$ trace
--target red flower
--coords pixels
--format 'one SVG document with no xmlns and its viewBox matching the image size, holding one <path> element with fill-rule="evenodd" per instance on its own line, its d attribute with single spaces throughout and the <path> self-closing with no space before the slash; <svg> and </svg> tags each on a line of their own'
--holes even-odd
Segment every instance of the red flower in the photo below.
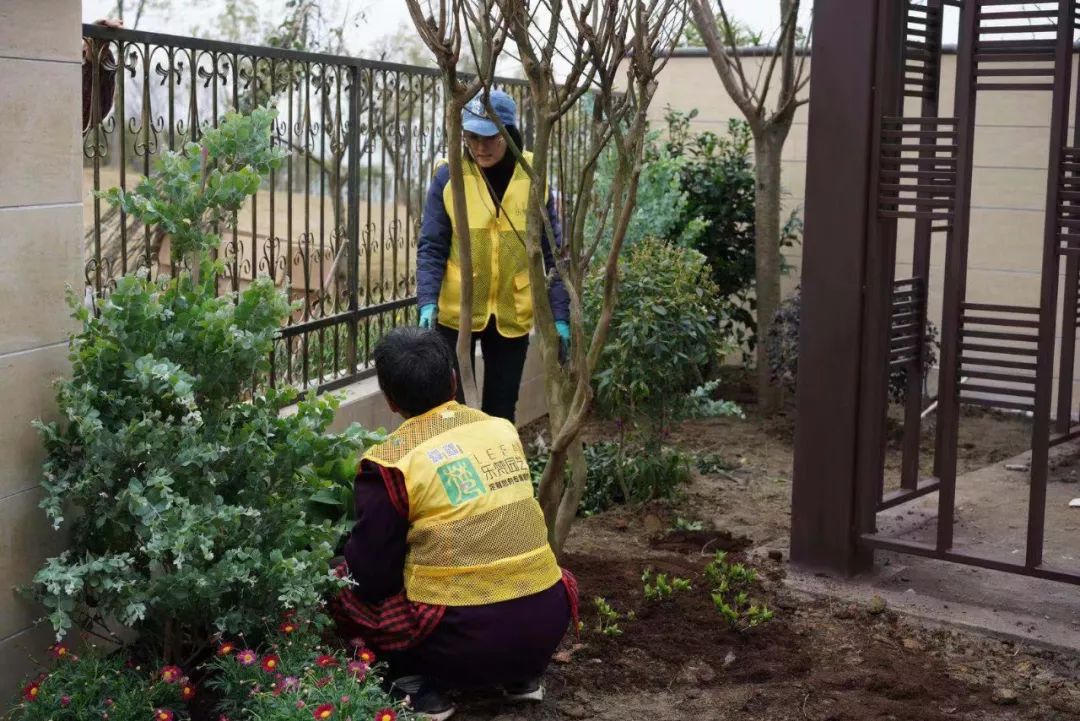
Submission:
<svg viewBox="0 0 1080 721">
<path fill-rule="evenodd" d="M 36 701 L 40 694 L 40 681 L 33 681 L 25 686 L 22 691 L 22 696 L 25 701 L 30 702 Z"/>
<path fill-rule="evenodd" d="M 272 654 L 263 657 L 261 665 L 264 671 L 271 673 L 275 672 L 280 664 L 280 660 L 279 656 Z"/>
<path fill-rule="evenodd" d="M 375 721 L 396 721 L 397 716 L 396 712 L 389 708 L 385 708 L 376 712 L 374 717 Z"/>
<path fill-rule="evenodd" d="M 234 651 L 236 647 L 233 642 L 224 642 L 218 647 L 217 654 L 222 656 L 229 655 Z"/>
<path fill-rule="evenodd" d="M 182 685 L 182 700 L 186 702 L 194 698 L 196 694 L 195 687 L 187 681 L 184 681 Z"/>
<path fill-rule="evenodd" d="M 56 659 L 60 659 L 70 657 L 70 651 L 66 645 L 62 643 L 56 643 L 48 648 L 49 655 Z"/>
<path fill-rule="evenodd" d="M 296 631 L 298 627 L 292 620 L 287 620 L 280 625 L 279 630 L 283 633 L 287 635 L 292 633 Z"/>
<path fill-rule="evenodd" d="M 236 657 L 239 663 L 244 666 L 251 666 L 257 662 L 258 658 L 257 654 L 252 649 L 246 649 L 239 652 Z"/>
<path fill-rule="evenodd" d="M 160 673 L 161 680 L 167 683 L 172 684 L 178 683 L 183 676 L 183 672 L 180 667 L 173 665 L 169 665 L 164 667 L 163 667 Z"/>
<path fill-rule="evenodd" d="M 324 721 L 332 717 L 334 712 L 334 705 L 329 703 L 318 706 L 313 712 L 313 717 L 318 721 Z"/>
<path fill-rule="evenodd" d="M 353 660 L 348 663 L 347 668 L 348 672 L 353 675 L 356 679 L 361 681 L 365 678 L 368 671 L 368 666 L 360 660 Z"/>
<path fill-rule="evenodd" d="M 316 658 L 315 662 L 318 667 L 325 668 L 334 667 L 338 665 L 338 661 L 335 657 L 324 654 Z"/>
<path fill-rule="evenodd" d="M 314 682 L 317 688 L 322 688 L 328 685 L 332 680 L 332 676 L 326 676 Z"/>
<path fill-rule="evenodd" d="M 71 700 L 70 696 L 65 695 L 60 698 L 60 706 L 65 707 L 70 706 Z"/>
<path fill-rule="evenodd" d="M 159 708 L 154 711 L 153 721 L 174 721 L 174 712 L 171 710 L 163 708 Z"/>
<path fill-rule="evenodd" d="M 369 649 L 361 649 L 358 654 L 358 659 L 363 663 L 370 666 L 376 662 L 376 655 Z"/>
</svg>

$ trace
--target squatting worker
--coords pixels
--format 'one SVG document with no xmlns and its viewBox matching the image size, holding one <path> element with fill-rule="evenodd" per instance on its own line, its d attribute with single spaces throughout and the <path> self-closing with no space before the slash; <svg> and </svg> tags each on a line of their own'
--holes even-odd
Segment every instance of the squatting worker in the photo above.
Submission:
<svg viewBox="0 0 1080 721">
<path fill-rule="evenodd" d="M 531 189 L 530 180 L 495 122 L 487 116 L 485 103 L 480 95 L 468 103 L 462 113 L 465 148 L 463 169 L 473 274 L 472 332 L 474 348 L 478 338 L 486 367 L 481 407 L 487 413 L 513 422 L 533 318 L 533 308 L 525 240 L 528 206 Z M 454 348 L 460 323 L 461 273 L 456 229 L 462 221 L 454 216 L 449 167 L 444 161 L 439 164 L 427 194 L 417 252 L 417 290 L 421 327 L 435 327 Z M 519 149 L 523 147 L 513 99 L 503 91 L 489 92 L 490 106 Z M 548 291 L 561 343 L 568 345 L 570 337 L 568 296 L 560 279 L 556 276 Z M 552 195 L 548 192 L 547 209 L 554 235 L 553 244 L 544 232 L 542 244 L 546 273 L 554 268 L 553 250 L 562 240 Z M 456 399 L 464 403 L 464 395 L 460 387 Z"/>
<path fill-rule="evenodd" d="M 330 604 L 340 634 L 367 645 L 389 662 L 393 691 L 409 695 L 415 712 L 443 720 L 455 710 L 443 694 L 450 689 L 499 688 L 514 700 L 542 700 L 541 677 L 577 610 L 577 588 L 572 575 L 560 569 L 548 543 L 542 511 L 534 496 L 520 437 L 511 423 L 457 403 L 453 352 L 435 330 L 404 326 L 391 332 L 376 346 L 374 357 L 379 385 L 391 409 L 406 419 L 396 431 L 362 458 L 355 481 L 355 522 L 345 548 L 346 569 L 354 583 Z"/>
</svg>

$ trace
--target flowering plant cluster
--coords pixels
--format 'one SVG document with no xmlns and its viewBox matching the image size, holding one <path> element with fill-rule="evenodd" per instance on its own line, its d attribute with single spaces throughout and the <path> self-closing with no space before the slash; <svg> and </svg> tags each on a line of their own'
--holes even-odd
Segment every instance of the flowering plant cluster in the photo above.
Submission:
<svg viewBox="0 0 1080 721">
<path fill-rule="evenodd" d="M 408 721 L 414 718 L 401 703 L 395 703 L 382 688 L 381 666 L 375 654 L 360 643 L 351 644 L 348 651 L 324 645 L 313 627 L 294 614 L 288 614 L 260 648 L 249 648 L 242 639 L 221 640 L 213 659 L 207 663 L 208 683 L 222 698 L 222 721 L 247 717 L 268 721 Z"/>
<path fill-rule="evenodd" d="M 239 292 L 219 293 L 217 275 L 224 267 L 207 252 L 222 245 L 215 233 L 259 186 L 259 178 L 281 162 L 282 150 L 269 145 L 275 112 L 257 108 L 249 117 L 231 114 L 178 153 L 165 154 L 155 175 L 130 192 L 112 190 L 104 196 L 144 223 L 167 230 L 186 258 L 197 254 L 199 274 L 182 271 L 174 278 L 150 279 L 145 273 L 125 276 L 93 312 L 73 301 L 82 330 L 70 340 L 71 377 L 57 383 L 62 423 L 37 424 L 46 444 L 42 506 L 56 528 L 67 530 L 72 549 L 47 560 L 33 582 L 59 638 L 76 626 L 90 630 L 109 617 L 138 632 L 147 651 L 169 658 L 189 658 L 206 647 L 214 632 L 249 633 L 262 616 L 288 606 L 310 612 L 345 582 L 331 572 L 331 561 L 343 535 L 340 522 L 318 511 L 316 500 L 348 479 L 370 435 L 356 426 L 341 434 L 326 433 L 337 406 L 331 397 L 300 401 L 296 414 L 280 415 L 281 406 L 296 400 L 296 392 L 267 390 L 265 382 L 277 334 L 290 312 L 289 300 L 265 277 Z"/>
<path fill-rule="evenodd" d="M 102 654 L 92 649 L 80 658 L 67 645 L 59 643 L 49 648 L 49 655 L 55 660 L 52 669 L 31 679 L 22 687 L 20 697 L 9 717 L 12 721 L 185 721 L 190 717 L 189 706 L 199 693 L 195 684 L 179 666 L 154 664 L 140 665 L 122 653 Z"/>
</svg>

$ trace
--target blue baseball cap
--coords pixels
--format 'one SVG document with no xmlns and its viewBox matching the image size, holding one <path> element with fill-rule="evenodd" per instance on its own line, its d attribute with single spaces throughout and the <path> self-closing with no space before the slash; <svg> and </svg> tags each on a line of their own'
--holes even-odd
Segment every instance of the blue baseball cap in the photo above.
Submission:
<svg viewBox="0 0 1080 721">
<path fill-rule="evenodd" d="M 499 133 L 498 125 L 487 116 L 487 109 L 482 94 L 479 94 L 463 107 L 462 114 L 463 130 L 480 136 L 493 136 Z M 517 121 L 516 103 L 510 95 L 500 90 L 492 90 L 489 96 L 490 105 L 495 114 L 505 126 L 517 126 Z"/>
</svg>

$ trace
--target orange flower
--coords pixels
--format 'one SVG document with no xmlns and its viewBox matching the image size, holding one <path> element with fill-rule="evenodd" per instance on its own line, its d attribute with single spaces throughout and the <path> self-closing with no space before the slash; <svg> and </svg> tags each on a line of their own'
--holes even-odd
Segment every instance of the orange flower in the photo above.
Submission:
<svg viewBox="0 0 1080 721">
<path fill-rule="evenodd" d="M 56 643 L 48 648 L 48 652 L 53 658 L 60 659 L 70 657 L 70 651 L 66 645 L 62 643 Z"/>
<path fill-rule="evenodd" d="M 271 673 L 275 672 L 280 664 L 280 658 L 276 655 L 271 654 L 263 657 L 261 665 L 264 671 Z"/>
<path fill-rule="evenodd" d="M 334 705 L 329 703 L 318 706 L 313 712 L 313 717 L 318 721 L 325 721 L 333 716 L 334 712 Z"/>
<path fill-rule="evenodd" d="M 223 642 L 219 647 L 217 651 L 218 655 L 230 655 L 234 651 L 236 647 L 234 643 L 230 642 Z"/>
<path fill-rule="evenodd" d="M 397 716 L 396 712 L 389 708 L 385 708 L 376 712 L 374 717 L 375 721 L 396 721 Z"/>
<path fill-rule="evenodd" d="M 369 649 L 361 649 L 358 654 L 358 659 L 363 663 L 370 666 L 376 662 L 376 655 Z"/>
<path fill-rule="evenodd" d="M 182 683 L 182 700 L 186 702 L 194 698 L 196 694 L 194 686 L 187 682 Z"/>
<path fill-rule="evenodd" d="M 297 626 L 292 620 L 287 620 L 280 625 L 279 630 L 283 633 L 287 635 L 292 633 L 297 630 Z"/>
<path fill-rule="evenodd" d="M 163 708 L 159 708 L 154 711 L 153 721 L 173 721 L 174 717 L 174 712 L 168 709 Z"/>
<path fill-rule="evenodd" d="M 161 680 L 170 684 L 174 684 L 179 682 L 183 675 L 182 669 L 180 667 L 173 665 L 169 665 L 164 667 L 163 667 L 160 673 Z"/>
</svg>

